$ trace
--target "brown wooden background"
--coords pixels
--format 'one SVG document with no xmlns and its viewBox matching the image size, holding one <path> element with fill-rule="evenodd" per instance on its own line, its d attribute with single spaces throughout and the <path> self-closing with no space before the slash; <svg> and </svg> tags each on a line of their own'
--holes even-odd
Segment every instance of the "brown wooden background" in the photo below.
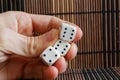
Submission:
<svg viewBox="0 0 120 80">
<path fill-rule="evenodd" d="M 10 10 L 15 10 L 24 11 L 30 13 L 39 14 L 50 15 L 55 16 L 60 18 L 74 23 L 80 26 L 83 31 L 83 36 L 81 40 L 77 42 L 78 47 L 79 49 L 77 57 L 74 60 L 70 61 L 69 62 L 69 68 L 84 68 L 103 67 L 111 67 L 120 66 L 120 22 L 120 0 L 0 0 L 0 12 L 2 12 Z"/>
</svg>

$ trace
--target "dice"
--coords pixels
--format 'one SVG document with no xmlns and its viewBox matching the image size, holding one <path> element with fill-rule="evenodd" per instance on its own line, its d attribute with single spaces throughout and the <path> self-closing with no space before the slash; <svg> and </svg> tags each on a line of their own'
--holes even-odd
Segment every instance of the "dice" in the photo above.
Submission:
<svg viewBox="0 0 120 80">
<path fill-rule="evenodd" d="M 64 40 L 69 42 L 74 40 L 76 35 L 76 27 L 73 26 L 65 23 L 64 24 L 63 22 L 61 31 L 60 35 L 60 39 Z"/>
<path fill-rule="evenodd" d="M 69 50 L 71 46 L 69 42 L 73 41 L 75 39 L 76 33 L 76 27 L 74 27 L 71 25 L 64 23 L 63 22 L 62 26 L 59 39 L 57 41 L 53 46 L 54 47 L 50 46 L 46 49 L 44 50 L 40 56 L 45 63 L 50 66 L 54 64 L 60 57 L 61 56 L 65 56 Z"/>
<path fill-rule="evenodd" d="M 47 64 L 49 66 L 53 65 L 60 57 L 60 54 L 51 46 L 48 47 L 48 48 L 44 50 L 40 56 L 42 58 L 43 62 Z"/>
<path fill-rule="evenodd" d="M 69 50 L 71 45 L 67 42 L 63 40 L 61 40 L 59 39 L 54 45 L 53 47 L 56 51 L 57 49 L 57 51 L 61 56 L 65 56 Z"/>
</svg>

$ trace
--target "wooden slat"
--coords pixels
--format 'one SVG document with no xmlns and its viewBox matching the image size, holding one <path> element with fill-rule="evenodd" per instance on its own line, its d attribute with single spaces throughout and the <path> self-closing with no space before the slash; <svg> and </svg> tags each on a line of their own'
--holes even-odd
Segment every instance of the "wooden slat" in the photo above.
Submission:
<svg viewBox="0 0 120 80">
<path fill-rule="evenodd" d="M 83 70 L 79 69 L 70 69 L 68 70 L 64 73 L 59 75 L 57 79 L 55 80 L 119 80 L 120 78 L 120 74 L 118 73 L 119 69 L 119 67 L 115 67 L 117 68 L 102 68 L 94 69 L 96 68 L 90 69 L 81 69 Z"/>
</svg>

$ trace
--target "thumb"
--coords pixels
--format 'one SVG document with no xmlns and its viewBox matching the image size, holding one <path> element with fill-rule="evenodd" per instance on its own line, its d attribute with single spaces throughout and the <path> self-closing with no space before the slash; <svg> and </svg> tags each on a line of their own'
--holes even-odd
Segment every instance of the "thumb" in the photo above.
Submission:
<svg viewBox="0 0 120 80">
<path fill-rule="evenodd" d="M 49 46 L 55 43 L 58 38 L 58 35 L 59 31 L 55 29 L 50 30 L 50 31 L 43 34 L 39 36 L 34 37 L 30 37 L 24 36 L 13 31 L 9 29 L 1 29 L 0 34 L 1 34 L 0 37 L 0 50 L 2 53 L 9 54 L 14 54 L 23 56 L 28 57 L 35 57 L 40 55 L 40 53 Z"/>
<path fill-rule="evenodd" d="M 27 54 L 28 56 L 32 56 L 32 57 L 40 55 L 40 53 L 43 53 L 41 52 L 49 46 L 54 44 L 58 38 L 58 33 L 60 32 L 56 29 L 53 29 L 48 32 L 43 34 L 43 35 L 35 37 L 28 37 L 27 39 L 27 43 L 26 41 L 27 45 L 26 50 L 27 50 Z"/>
</svg>

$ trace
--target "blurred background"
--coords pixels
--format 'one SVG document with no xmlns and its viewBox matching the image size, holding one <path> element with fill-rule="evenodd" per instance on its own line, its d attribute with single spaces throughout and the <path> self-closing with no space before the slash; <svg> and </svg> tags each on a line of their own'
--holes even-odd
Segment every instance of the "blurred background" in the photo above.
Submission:
<svg viewBox="0 0 120 80">
<path fill-rule="evenodd" d="M 78 25 L 83 31 L 83 36 L 81 40 L 76 43 L 78 45 L 78 49 L 79 48 L 77 57 L 73 60 L 68 62 L 68 73 L 67 71 L 63 74 L 61 74 L 58 78 L 59 80 L 62 76 L 64 79 L 62 80 L 70 80 L 65 77 L 71 77 L 66 75 L 69 74 L 71 75 L 74 74 L 73 78 L 70 79 L 72 80 L 87 79 L 99 79 L 97 78 L 104 79 L 120 79 L 120 36 L 120 0 L 0 0 L 0 13 L 7 11 L 13 10 L 22 11 L 35 14 L 39 14 L 55 16 L 65 20 L 69 21 Z M 105 78 L 101 78 L 100 73 L 104 73 L 103 74 Z M 78 78 L 74 77 L 77 75 L 79 76 L 83 76 L 82 78 Z M 97 76 L 94 74 L 98 74 Z"/>
</svg>

